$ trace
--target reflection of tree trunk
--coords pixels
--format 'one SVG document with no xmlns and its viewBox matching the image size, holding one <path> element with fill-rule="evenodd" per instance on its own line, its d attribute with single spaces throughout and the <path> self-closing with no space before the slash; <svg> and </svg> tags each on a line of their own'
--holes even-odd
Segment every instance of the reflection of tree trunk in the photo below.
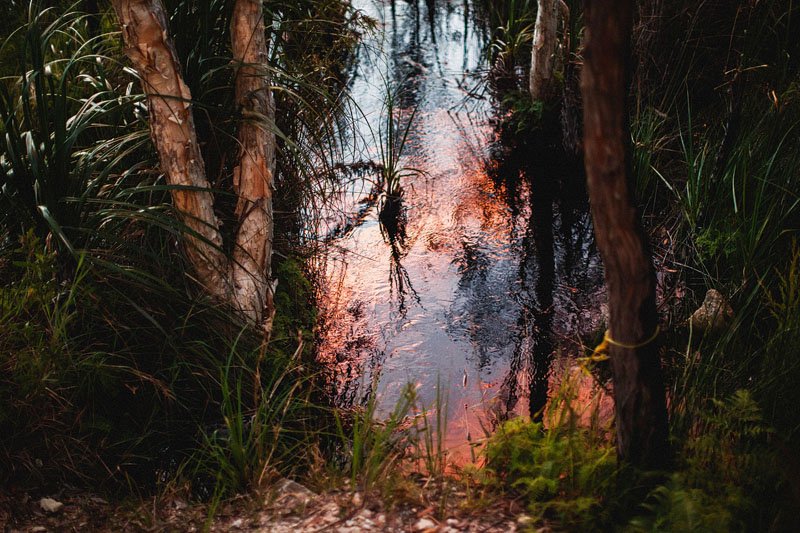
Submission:
<svg viewBox="0 0 800 533">
<path fill-rule="evenodd" d="M 531 220 L 534 231 L 534 241 L 538 266 L 538 272 L 535 289 L 538 310 L 534 318 L 534 332 L 535 337 L 532 355 L 532 373 L 530 385 L 530 413 L 533 420 L 541 422 L 548 399 L 550 370 L 552 365 L 554 345 L 553 340 L 553 312 L 555 265 L 553 223 L 554 216 L 552 187 L 557 178 L 553 176 L 542 176 L 532 193 Z"/>
<path fill-rule="evenodd" d="M 667 423 L 663 384 L 656 343 L 651 341 L 657 326 L 655 299 L 655 280 L 638 214 L 632 203 L 627 145 L 629 138 L 625 102 L 627 93 L 629 52 L 633 7 L 632 0 L 587 0 L 585 13 L 587 21 L 583 76 L 585 166 L 597 241 L 605 265 L 610 309 L 609 335 L 615 342 L 610 347 L 616 409 L 617 447 L 620 458 L 646 468 L 664 466 L 668 460 Z"/>
<path fill-rule="evenodd" d="M 529 89 L 533 100 L 550 100 L 553 96 L 555 82 L 554 78 L 555 60 L 557 45 L 558 0 L 539 0 L 534 31 L 529 82 Z"/>
<path fill-rule="evenodd" d="M 170 185 L 174 205 L 187 229 L 184 233 L 186 253 L 199 282 L 207 292 L 220 301 L 232 305 L 251 322 L 263 324 L 268 335 L 271 324 L 271 287 L 268 282 L 272 239 L 271 192 L 275 138 L 263 128 L 247 122 L 240 127 L 239 138 L 242 147 L 234 178 L 236 191 L 239 196 L 237 211 L 239 225 L 232 261 L 224 255 L 219 221 L 214 213 L 213 199 L 198 142 L 191 107 L 191 94 L 180 73 L 180 65 L 173 45 L 168 36 L 167 17 L 161 0 L 112 0 L 122 27 L 126 54 L 139 74 L 148 99 L 151 134 L 163 170 Z M 241 63 L 263 64 L 266 60 L 266 43 L 260 1 L 237 0 L 232 27 L 234 57 Z M 255 116 L 263 123 L 272 123 L 274 113 L 268 86 L 260 68 L 241 67 L 237 75 L 237 100 L 246 118 L 251 119 Z"/>
</svg>

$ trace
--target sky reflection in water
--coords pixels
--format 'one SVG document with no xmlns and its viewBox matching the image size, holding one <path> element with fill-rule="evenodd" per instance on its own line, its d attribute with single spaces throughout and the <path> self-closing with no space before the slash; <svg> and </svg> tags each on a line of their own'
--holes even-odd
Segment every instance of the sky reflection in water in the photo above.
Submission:
<svg viewBox="0 0 800 533">
<path fill-rule="evenodd" d="M 366 117 L 358 132 L 367 142 L 378 128 L 387 82 L 401 87 L 400 110 L 406 114 L 418 107 L 401 164 L 425 171 L 404 183 L 403 214 L 393 231 L 382 228 L 374 205 L 327 249 L 321 304 L 320 360 L 335 368 L 339 401 L 343 406 L 363 402 L 375 377 L 381 414 L 390 412 L 406 383 L 415 383 L 424 406 L 435 402 L 437 382 L 444 388 L 449 418 L 447 444 L 455 455 L 467 453 L 467 434 L 474 440 L 483 436 L 482 427 L 508 412 L 527 413 L 545 402 L 555 369 L 564 365 L 554 354 L 557 345 L 574 353 L 578 336 L 596 329 L 602 292 L 602 272 L 592 238 L 590 218 L 579 176 L 555 175 L 576 171 L 536 165 L 521 147 L 503 145 L 493 124 L 490 98 L 472 98 L 466 93 L 480 82 L 486 36 L 475 22 L 471 3 L 438 1 L 382 3 L 362 0 L 354 4 L 382 23 L 382 30 L 364 45 L 351 93 Z M 345 213 L 354 214 L 372 186 L 367 175 L 340 193 Z M 338 214 L 323 224 L 322 236 L 349 222 Z M 376 146 L 365 147 L 368 159 L 377 157 Z"/>
</svg>

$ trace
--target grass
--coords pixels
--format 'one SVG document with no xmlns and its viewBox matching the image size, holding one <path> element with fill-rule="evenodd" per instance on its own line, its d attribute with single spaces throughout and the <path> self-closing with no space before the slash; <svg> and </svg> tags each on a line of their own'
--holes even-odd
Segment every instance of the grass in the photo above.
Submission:
<svg viewBox="0 0 800 533">
<path fill-rule="evenodd" d="M 673 472 L 640 472 L 618 463 L 609 427 L 585 422 L 585 418 L 598 419 L 597 405 L 578 405 L 575 379 L 568 375 L 550 404 L 543 424 L 514 419 L 503 424 L 489 440 L 486 450 L 487 467 L 492 476 L 482 483 L 523 497 L 537 526 L 552 524 L 569 530 L 592 531 L 624 530 L 629 531 L 756 531 L 792 529 L 796 519 L 791 515 L 790 474 L 779 468 L 781 462 L 774 446 L 775 432 L 764 420 L 760 409 L 749 392 L 740 390 L 723 400 L 713 400 L 697 417 L 691 432 L 679 445 L 679 460 Z"/>
<path fill-rule="evenodd" d="M 0 269 L 2 273 L 0 328 L 0 424 L 5 437 L 0 448 L 2 482 L 28 486 L 70 481 L 122 491 L 130 489 L 144 493 L 157 489 L 156 472 L 168 476 L 194 470 L 199 481 L 210 464 L 221 473 L 211 478 L 219 494 L 259 485 L 277 472 L 285 475 L 303 467 L 307 440 L 317 437 L 327 418 L 309 414 L 321 400 L 318 377 L 306 365 L 315 317 L 311 286 L 284 234 L 276 271 L 283 277 L 275 299 L 279 307 L 274 342 L 263 348 L 256 333 L 243 329 L 237 318 L 200 295 L 189 276 L 179 243 L 185 228 L 174 215 L 149 142 L 143 98 L 123 56 L 113 16 L 103 11 L 98 34 L 90 34 L 87 16 L 73 7 L 41 8 L 36 2 L 8 13 L 19 20 L 0 51 L 15 62 L 4 63 L 0 91 L 3 144 L 0 159 Z M 198 32 L 174 32 L 194 96 L 207 167 L 220 173 L 214 184 L 222 218 L 233 213 L 233 196 L 225 192 L 230 176 L 227 156 L 235 150 L 235 111 L 225 104 L 231 92 L 227 37 L 229 1 L 213 1 L 196 10 L 187 2 L 168 3 L 180 27 L 198 28 Z M 290 135 L 282 133 L 281 180 L 308 171 L 310 146 L 318 153 L 330 145 L 320 102 L 336 102 L 329 90 L 312 89 L 326 55 L 303 77 L 301 50 L 283 42 L 274 42 L 275 82 L 286 106 L 281 112 L 301 117 Z M 302 49 L 339 53 L 338 62 L 346 61 L 359 22 L 342 2 L 324 2 L 330 19 L 300 20 L 315 2 L 270 5 L 285 26 L 283 39 L 293 39 L 292 26 L 301 25 L 307 33 Z M 191 468 L 179 466 L 194 456 Z"/>
<path fill-rule="evenodd" d="M 795 399 L 793 383 L 799 379 L 795 348 L 786 342 L 793 334 L 792 320 L 800 314 L 791 290 L 800 205 L 797 178 L 800 173 L 796 136 L 800 113 L 789 64 L 772 56 L 778 45 L 762 46 L 775 33 L 781 34 L 796 24 L 797 6 L 766 3 L 759 15 L 743 12 L 752 21 L 746 34 L 734 26 L 722 26 L 741 52 L 738 69 L 761 65 L 740 79 L 742 96 L 738 101 L 723 93 L 730 106 L 722 108 L 700 90 L 714 69 L 699 70 L 692 57 L 703 38 L 684 35 L 678 59 L 670 66 L 677 80 L 666 84 L 659 108 L 642 106 L 633 118 L 635 175 L 640 196 L 649 214 L 658 213 L 673 245 L 667 252 L 675 257 L 683 286 L 690 291 L 683 301 L 671 302 L 686 317 L 701 301 L 706 289 L 716 288 L 728 296 L 736 313 L 729 328 L 718 332 L 685 331 L 680 324 L 671 324 L 676 333 L 668 344 L 667 358 L 671 404 L 671 428 L 675 444 L 687 443 L 679 456 L 695 478 L 679 470 L 654 498 L 653 509 L 673 517 L 672 528 L 776 530 L 793 523 L 788 510 L 798 502 L 774 494 L 770 486 L 760 484 L 765 478 L 791 484 L 791 476 L 776 475 L 775 465 L 787 460 L 786 450 L 796 446 L 798 419 L 786 406 Z M 758 452 L 730 449 L 728 443 L 750 439 L 743 426 L 759 431 Z M 735 481 L 712 473 L 721 464 L 743 476 Z M 773 86 L 774 100 L 760 97 L 761 82 Z M 700 471 L 706 479 L 721 479 L 720 485 L 713 488 L 699 484 Z M 722 456 L 700 461 L 697 457 L 710 453 L 709 440 Z M 737 461 L 759 464 L 757 468 L 744 474 Z M 734 112 L 742 126 L 727 133 Z M 647 523 L 649 529 L 668 530 L 657 521 Z M 702 27 L 691 27 L 686 32 L 702 36 Z M 773 28 L 762 26 L 762 17 L 777 23 Z M 785 53 L 792 54 L 797 48 L 784 41 Z M 725 433 L 734 421 L 741 428 L 734 433 Z M 736 486 L 750 486 L 749 491 L 739 492 Z M 724 423 L 718 418 L 723 411 L 728 418 Z"/>
<path fill-rule="evenodd" d="M 655 91 L 662 103 L 658 106 L 639 105 L 633 118 L 634 174 L 641 203 L 646 204 L 646 212 L 665 221 L 656 231 L 667 230 L 672 246 L 667 252 L 674 257 L 690 297 L 675 303 L 687 317 L 709 288 L 719 289 L 730 299 L 737 314 L 733 326 L 720 334 L 704 336 L 695 331 L 691 341 L 678 334 L 670 348 L 673 380 L 670 395 L 681 400 L 673 403 L 673 427 L 677 435 L 685 435 L 695 414 L 704 408 L 708 398 L 724 398 L 742 388 L 750 389 L 757 403 L 764 408 L 783 395 L 798 376 L 793 365 L 778 362 L 792 360 L 793 349 L 775 354 L 772 347 L 786 334 L 775 321 L 773 302 L 791 276 L 793 249 L 800 217 L 797 176 L 800 172 L 796 131 L 800 122 L 800 107 L 787 62 L 777 60 L 744 76 L 740 108 L 724 111 L 712 101 L 700 101 L 694 88 L 709 75 L 707 68 L 698 74 L 696 64 L 689 60 L 697 43 L 688 36 L 703 30 L 690 25 L 687 35 L 674 37 L 683 41 L 678 60 L 670 66 L 683 83 L 667 83 L 666 94 Z M 760 43 L 774 33 L 788 31 L 796 21 L 797 6 L 766 3 L 763 16 L 779 24 L 768 29 L 758 22 L 745 34 L 730 26 L 731 38 L 742 51 L 741 66 L 762 65 L 775 54 Z M 766 409 L 768 423 L 782 429 L 783 438 L 795 438 L 793 414 Z M 736 113 L 741 126 L 731 140 L 720 125 L 730 124 L 729 113 Z M 775 99 L 764 99 L 758 89 L 767 77 L 774 88 Z M 783 317 L 800 311 L 790 303 L 789 292 L 778 298 L 786 298 Z"/>
<path fill-rule="evenodd" d="M 259 353 L 253 355 L 258 361 L 253 372 L 252 366 L 234 365 L 236 351 L 232 350 L 231 354 L 220 371 L 219 385 L 221 394 L 220 406 L 221 424 L 204 432 L 201 445 L 185 466 L 186 473 L 181 475 L 192 485 L 191 490 L 196 497 L 211 498 L 211 509 L 215 509 L 223 499 L 246 492 L 260 492 L 282 477 L 299 475 L 308 471 L 316 457 L 310 450 L 319 445 L 319 432 L 325 430 L 326 411 L 311 400 L 316 385 L 299 364 L 303 346 L 301 341 L 289 362 L 272 362 L 268 365 L 263 364 L 265 347 L 258 347 Z"/>
<path fill-rule="evenodd" d="M 400 198 L 403 193 L 402 182 L 423 172 L 418 169 L 400 165 L 400 161 L 403 156 L 411 129 L 418 110 L 418 106 L 411 110 L 407 117 L 403 116 L 406 110 L 398 109 L 397 104 L 399 96 L 398 91 L 403 89 L 393 89 L 387 85 L 383 113 L 383 119 L 377 133 L 379 140 L 378 144 L 381 169 L 379 187 L 385 197 Z"/>
<path fill-rule="evenodd" d="M 536 15 L 536 5 L 527 0 L 509 0 L 505 2 L 488 2 L 489 20 L 494 35 L 490 46 L 489 57 L 495 69 L 508 76 L 513 76 L 526 65 L 530 64 L 530 53 Z"/>
<path fill-rule="evenodd" d="M 799 472 L 793 453 L 800 441 L 797 411 L 800 370 L 800 248 L 798 244 L 800 153 L 800 85 L 796 76 L 798 5 L 771 0 L 728 12 L 686 2 L 671 3 L 664 19 L 689 21 L 655 28 L 651 48 L 641 49 L 632 126 L 634 176 L 642 208 L 671 238 L 667 251 L 687 296 L 673 303 L 673 316 L 688 316 L 709 287 L 721 290 L 731 301 L 737 317 L 721 332 L 690 331 L 678 320 L 666 325 L 671 432 L 677 454 L 674 472 L 633 472 L 617 463 L 606 427 L 582 424 L 573 383 L 565 382 L 540 425 L 513 420 L 500 427 L 486 447 L 487 469 L 466 468 L 457 480 L 448 479 L 446 394 L 439 386 L 433 406 L 423 406 L 410 386 L 386 420 L 379 420 L 375 392 L 363 408 L 347 413 L 320 408 L 320 377 L 307 367 L 314 326 L 313 288 L 289 242 L 301 241 L 299 206 L 320 202 L 316 169 L 332 162 L 348 119 L 342 97 L 358 32 L 370 25 L 343 2 L 269 2 L 270 15 L 277 24 L 270 61 L 280 113 L 275 126 L 281 140 L 278 178 L 288 230 L 282 241 L 274 341 L 266 348 L 229 313 L 205 300 L 188 277 L 178 241 L 186 229 L 175 219 L 152 153 L 139 83 L 125 67 L 112 17 L 104 12 L 98 32 L 90 35 L 87 16 L 74 9 L 7 9 L 22 22 L 2 44 L 0 192 L 0 373 L 0 481 L 28 487 L 70 482 L 145 492 L 158 489 L 154 473 L 180 474 L 214 502 L 242 490 L 259 490 L 275 477 L 308 475 L 316 470 L 348 479 L 352 490 L 415 499 L 416 483 L 438 486 L 436 506 L 443 517 L 453 486 L 486 505 L 495 491 L 521 499 L 538 522 L 576 529 L 681 530 L 795 530 Z M 193 93 L 207 168 L 214 174 L 221 218 L 233 217 L 229 162 L 236 149 L 226 34 L 231 0 L 194 3 L 170 1 L 176 27 L 198 28 L 197 32 L 176 32 L 176 44 Z M 412 169 L 400 165 L 416 110 L 403 117 L 389 90 L 386 117 L 379 130 L 383 193 L 399 198 Z M 496 54 L 519 82 L 527 56 L 532 9 L 526 2 L 495 3 Z M 508 106 L 534 118 L 543 111 L 516 92 Z M 732 70 L 744 81 L 741 103 L 714 88 L 728 87 Z M 577 53 L 580 15 L 572 5 L 571 42 Z M 711 25 L 726 33 L 727 51 L 710 46 L 723 33 L 708 35 Z M 722 127 L 737 112 L 741 125 L 735 136 Z"/>
<path fill-rule="evenodd" d="M 675 470 L 633 500 L 620 488 L 633 487 L 652 474 L 615 471 L 615 485 L 581 484 L 580 468 L 591 468 L 606 442 L 588 442 L 583 429 L 560 425 L 545 428 L 514 421 L 498 432 L 490 452 L 499 455 L 498 477 L 526 497 L 535 516 L 584 530 L 605 523 L 607 528 L 642 530 L 780 530 L 797 528 L 791 509 L 797 508 L 796 466 L 789 450 L 797 448 L 800 423 L 796 414 L 797 352 L 797 239 L 800 217 L 797 129 L 800 119 L 798 94 L 797 43 L 786 37 L 798 31 L 798 6 L 794 3 L 768 2 L 744 6 L 721 3 L 643 3 L 634 39 L 637 64 L 631 98 L 632 168 L 637 197 L 667 270 L 662 273 L 666 288 L 677 287 L 680 297 L 665 291 L 666 364 L 672 440 L 677 453 Z M 736 317 L 722 331 L 692 331 L 685 322 L 710 288 L 720 290 L 730 301 Z M 511 124 L 521 131 L 531 120 L 524 105 L 513 104 Z M 559 462 L 565 456 L 578 457 L 564 448 L 572 442 L 583 442 L 585 455 L 566 465 Z M 634 501 L 635 512 L 622 512 L 613 506 Z M 560 504 L 577 516 L 559 514 Z M 601 486 L 610 489 L 598 501 Z M 587 498 L 584 506 L 572 498 Z M 581 19 L 574 8 L 572 21 Z M 785 463 L 787 473 L 775 469 Z"/>
<path fill-rule="evenodd" d="M 407 452 L 408 436 L 404 429 L 409 414 L 416 400 L 416 394 L 413 386 L 407 385 L 389 417 L 380 421 L 376 417 L 378 402 L 375 392 L 375 385 L 363 409 L 358 409 L 347 418 L 337 415 L 338 434 L 344 446 L 346 446 L 344 471 L 348 473 L 351 487 L 366 492 L 373 490 L 375 484 L 380 481 L 380 488 L 390 487 L 390 479 L 398 474 L 397 470 Z"/>
</svg>

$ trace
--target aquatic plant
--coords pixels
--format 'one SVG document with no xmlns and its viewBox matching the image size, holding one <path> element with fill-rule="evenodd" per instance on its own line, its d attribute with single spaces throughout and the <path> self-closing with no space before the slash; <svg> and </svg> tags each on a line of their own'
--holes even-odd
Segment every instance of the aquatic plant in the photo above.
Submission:
<svg viewBox="0 0 800 533">
<path fill-rule="evenodd" d="M 384 205 L 388 202 L 401 198 L 403 193 L 403 181 L 423 173 L 420 169 L 407 166 L 401 166 L 401 161 L 407 146 L 407 142 L 418 111 L 418 106 L 410 110 L 399 109 L 397 105 L 401 88 L 393 88 L 387 85 L 381 123 L 378 129 L 378 146 L 381 169 L 379 179 L 379 184 L 383 194 Z"/>
</svg>

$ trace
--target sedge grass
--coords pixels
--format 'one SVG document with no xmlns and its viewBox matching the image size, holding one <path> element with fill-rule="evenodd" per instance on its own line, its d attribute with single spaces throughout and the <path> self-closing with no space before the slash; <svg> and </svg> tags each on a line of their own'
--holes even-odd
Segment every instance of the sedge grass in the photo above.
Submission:
<svg viewBox="0 0 800 533">
<path fill-rule="evenodd" d="M 30 483 L 67 479 L 115 488 L 138 487 L 144 493 L 155 489 L 155 474 L 206 444 L 217 444 L 215 460 L 226 467 L 220 485 L 227 493 L 265 478 L 267 469 L 254 458 L 283 469 L 279 456 L 319 430 L 306 419 L 311 378 L 290 357 L 299 328 L 308 336 L 313 326 L 313 312 L 298 310 L 294 297 L 310 308 L 309 289 L 294 283 L 302 271 L 275 266 L 286 275 L 275 299 L 281 303 L 275 342 L 261 353 L 257 336 L 243 328 L 234 314 L 203 297 L 191 279 L 179 244 L 187 229 L 176 217 L 150 145 L 145 109 L 137 78 L 126 68 L 114 20 L 104 12 L 99 34 L 90 34 L 86 16 L 75 8 L 43 7 L 31 1 L 14 33 L 5 36 L 0 55 L 15 62 L 4 62 L 0 84 L 0 115 L 3 137 L 0 158 L 0 267 L 3 273 L 0 354 L 2 406 L 0 420 L 5 438 L 0 451 L 3 480 Z M 168 6 L 185 28 L 200 28 L 200 32 L 175 31 L 175 42 L 188 64 L 187 77 L 193 90 L 207 167 L 220 173 L 214 185 L 222 213 L 233 205 L 226 158 L 235 148 L 235 111 L 225 104 L 232 89 L 227 55 L 228 0 L 195 6 L 190 2 L 173 2 Z M 274 41 L 274 74 L 278 86 L 320 101 L 337 101 L 325 91 L 313 90 L 314 79 L 301 80 L 297 56 L 290 57 L 282 42 Z M 314 135 L 283 136 L 287 156 L 313 149 L 322 154 L 330 144 L 325 137 L 321 112 L 299 97 L 293 110 L 306 107 L 304 129 Z M 287 3 L 281 12 L 284 20 L 297 19 L 316 3 L 308 2 L 304 7 Z M 337 30 L 352 37 L 345 4 L 327 5 L 342 15 Z M 203 439 L 222 422 L 234 440 Z M 296 172 L 313 175 L 308 169 L 315 157 L 292 159 Z M 306 25 L 310 29 L 336 22 L 317 20 Z"/>
</svg>

